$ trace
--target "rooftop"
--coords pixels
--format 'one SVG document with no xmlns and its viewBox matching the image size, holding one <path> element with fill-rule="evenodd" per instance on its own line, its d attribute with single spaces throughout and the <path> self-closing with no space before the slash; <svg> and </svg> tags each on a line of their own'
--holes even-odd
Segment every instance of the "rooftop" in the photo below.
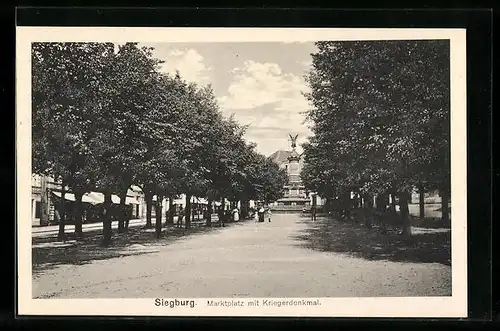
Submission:
<svg viewBox="0 0 500 331">
<path fill-rule="evenodd" d="M 269 160 L 270 159 L 279 164 L 288 161 L 288 157 L 290 156 L 291 152 L 291 151 L 282 150 L 278 150 L 269 156 Z"/>
<path fill-rule="evenodd" d="M 277 151 L 270 155 L 268 158 L 272 160 L 276 163 L 280 165 L 284 163 L 288 163 L 288 159 L 290 156 L 297 157 L 301 157 L 301 154 L 298 154 L 296 151 L 278 150 Z M 303 158 L 300 158 L 299 163 L 303 164 Z"/>
</svg>

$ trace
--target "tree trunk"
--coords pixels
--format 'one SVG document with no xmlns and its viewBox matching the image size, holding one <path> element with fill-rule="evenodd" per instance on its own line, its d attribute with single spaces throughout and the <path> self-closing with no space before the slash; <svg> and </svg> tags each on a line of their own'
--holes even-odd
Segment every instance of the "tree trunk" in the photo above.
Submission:
<svg viewBox="0 0 500 331">
<path fill-rule="evenodd" d="M 193 197 L 189 194 L 186 194 L 186 202 L 185 215 L 185 219 L 186 229 L 190 229 L 191 225 L 191 197 Z"/>
<path fill-rule="evenodd" d="M 373 204 L 373 195 L 371 194 L 366 194 L 363 196 L 364 204 L 364 209 L 365 209 L 364 213 L 365 217 L 365 225 L 369 228 L 371 228 L 373 224 L 373 219 L 374 215 L 373 210 L 374 205 Z"/>
<path fill-rule="evenodd" d="M 112 204 L 111 193 L 105 191 L 104 198 L 103 223 L 103 240 L 102 244 L 103 246 L 107 246 L 111 243 L 112 233 L 112 227 L 111 212 Z"/>
<path fill-rule="evenodd" d="M 175 224 L 174 223 L 174 201 L 173 197 L 169 197 L 168 199 L 169 203 L 168 215 L 166 220 L 166 224 L 171 225 Z"/>
<path fill-rule="evenodd" d="M 134 207 L 127 207 L 126 205 L 125 211 L 126 215 L 125 220 L 125 232 L 128 232 L 129 228 L 129 222 L 132 217 L 133 217 L 134 213 L 134 209 L 131 210 L 131 214 L 130 212 L 130 208 L 136 208 Z"/>
<path fill-rule="evenodd" d="M 425 200 L 424 189 L 422 184 L 420 184 L 418 188 L 419 198 L 419 216 L 420 220 L 424 220 L 425 216 Z"/>
<path fill-rule="evenodd" d="M 382 202 L 382 198 L 381 200 L 382 195 L 381 194 L 377 194 L 379 195 L 376 195 L 375 200 L 375 208 L 378 210 L 382 209 L 381 208 Z"/>
<path fill-rule="evenodd" d="M 241 201 L 241 220 L 247 219 L 248 217 L 248 203 L 249 203 L 247 199 L 246 198 L 242 200 Z"/>
<path fill-rule="evenodd" d="M 403 229 L 403 235 L 410 236 L 411 236 L 411 224 L 409 214 L 408 204 L 409 198 L 409 192 L 405 191 L 401 193 L 399 197 L 400 215 L 402 221 Z"/>
<path fill-rule="evenodd" d="M 341 191 L 338 201 L 338 206 L 340 217 L 341 219 L 346 220 L 349 216 L 351 204 L 350 193 L 349 191 L 343 191 L 342 193 Z"/>
<path fill-rule="evenodd" d="M 222 227 L 226 226 L 225 225 L 225 199 L 224 196 L 221 200 L 221 210 L 219 214 L 219 225 Z"/>
<path fill-rule="evenodd" d="M 208 202 L 207 209 L 207 213 L 206 226 L 211 227 L 212 225 L 211 217 L 212 215 L 212 210 L 213 200 L 209 199 Z"/>
<path fill-rule="evenodd" d="M 385 193 L 378 196 L 377 203 L 377 209 L 384 211 L 386 210 L 388 205 L 389 205 L 389 194 L 387 193 Z"/>
<path fill-rule="evenodd" d="M 75 234 L 77 238 L 82 238 L 83 236 L 82 226 L 83 220 L 82 222 L 83 212 L 83 204 L 82 202 L 83 192 L 75 191 Z"/>
<path fill-rule="evenodd" d="M 152 228 L 152 211 L 153 203 L 152 198 L 153 200 L 153 196 L 152 192 L 145 191 L 146 209 L 146 223 L 145 227 L 148 229 Z"/>
<path fill-rule="evenodd" d="M 126 202 L 126 198 L 128 190 L 128 188 L 123 190 L 120 193 L 119 216 L 118 225 L 118 232 L 122 234 L 125 230 L 125 222 L 128 215 L 125 202 Z"/>
<path fill-rule="evenodd" d="M 441 216 L 442 221 L 447 223 L 450 220 L 449 215 L 448 204 L 449 206 L 449 197 L 448 190 L 445 186 L 445 188 L 441 190 L 441 206 L 442 218 Z"/>
<path fill-rule="evenodd" d="M 40 225 L 44 226 L 49 224 L 49 219 L 49 207 L 48 209 L 49 203 L 48 190 L 46 185 L 47 183 L 47 179 L 43 174 L 41 177 L 41 206 Z"/>
<path fill-rule="evenodd" d="M 446 174 L 442 179 L 443 179 L 441 193 L 441 209 L 442 215 L 441 217 L 442 221 L 448 223 L 450 220 L 449 210 L 448 208 L 450 196 L 451 193 L 450 190 L 451 181 L 450 174 Z M 445 163 L 449 165 L 448 161 L 449 159 L 449 150 L 447 150 L 444 155 Z"/>
<path fill-rule="evenodd" d="M 371 209 L 374 207 L 373 202 L 373 195 L 369 194 L 366 194 L 364 198 L 364 206 L 365 208 L 370 210 Z"/>
<path fill-rule="evenodd" d="M 327 214 L 328 215 L 330 215 L 330 210 L 331 198 L 325 198 L 325 201 L 323 207 L 323 212 Z"/>
<path fill-rule="evenodd" d="M 390 206 L 393 210 L 396 210 L 395 194 L 393 193 L 390 194 L 391 199 Z"/>
<path fill-rule="evenodd" d="M 65 197 L 66 191 L 65 186 L 65 182 L 63 181 L 61 185 L 61 192 L 60 213 L 59 227 L 58 236 L 58 240 L 64 240 L 66 239 L 65 230 L 65 221 L 66 217 L 65 204 Z"/>
<path fill-rule="evenodd" d="M 357 191 L 354 192 L 353 203 L 353 209 L 358 209 L 359 205 L 360 201 L 359 203 L 359 196 L 357 192 Z"/>
<path fill-rule="evenodd" d="M 157 195 L 157 200 L 155 205 L 156 209 L 155 210 L 156 217 L 155 229 L 156 237 L 159 238 L 160 238 L 162 229 L 162 207 L 163 197 Z"/>
</svg>

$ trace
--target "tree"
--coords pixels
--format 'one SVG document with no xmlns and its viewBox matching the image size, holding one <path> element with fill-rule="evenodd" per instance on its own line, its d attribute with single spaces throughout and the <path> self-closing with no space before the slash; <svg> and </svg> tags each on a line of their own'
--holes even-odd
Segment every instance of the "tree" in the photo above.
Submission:
<svg viewBox="0 0 500 331">
<path fill-rule="evenodd" d="M 317 42 L 318 52 L 313 55 L 313 68 L 308 78 L 312 93 L 305 95 L 313 106 L 307 113 L 314 135 L 311 143 L 305 146 L 305 157 L 309 174 L 304 171 L 303 177 L 308 187 L 334 195 L 342 191 L 358 191 L 367 198 L 374 194 L 382 195 L 389 191 L 395 191 L 399 197 L 404 233 L 410 234 L 408 211 L 409 192 L 418 183 L 424 181 L 436 182 L 431 175 L 436 172 L 441 173 L 446 166 L 442 161 L 440 165 L 434 159 L 439 158 L 443 147 L 437 147 L 434 141 L 438 137 L 447 147 L 447 129 L 443 130 L 449 110 L 448 99 L 448 45 L 446 41 L 371 41 L 367 42 Z M 448 182 L 443 174 L 443 183 Z"/>
<path fill-rule="evenodd" d="M 255 197 L 259 200 L 269 203 L 277 200 L 283 197 L 284 193 L 283 188 L 288 181 L 288 176 L 285 170 L 280 168 L 279 165 L 272 161 L 272 160 L 261 155 L 256 155 L 256 163 L 251 174 L 251 182 L 255 189 Z"/>
<path fill-rule="evenodd" d="M 109 162 L 113 164 L 113 173 L 120 178 L 118 191 L 120 196 L 120 204 L 121 216 L 119 220 L 119 231 L 124 231 L 125 216 L 125 199 L 130 185 L 136 181 L 135 176 L 138 171 L 137 166 L 137 160 L 144 151 L 144 147 L 139 137 L 148 129 L 143 126 L 142 120 L 147 112 L 153 111 L 158 103 L 155 92 L 158 81 L 158 66 L 162 62 L 152 56 L 152 48 L 138 47 L 137 43 L 127 43 L 120 47 L 114 58 L 111 74 L 107 78 L 109 92 L 111 122 L 116 133 L 113 149 L 115 153 Z"/>
<path fill-rule="evenodd" d="M 112 207 L 111 194 L 118 193 L 120 197 L 120 208 L 119 219 L 121 232 L 124 228 L 124 221 L 126 216 L 125 207 L 126 196 L 128 189 L 135 179 L 137 159 L 142 154 L 141 141 L 133 139 L 143 130 L 141 119 L 151 103 L 151 98 L 148 92 L 154 81 L 156 68 L 158 61 L 152 58 L 149 49 L 140 49 L 133 42 L 119 47 L 118 53 L 114 51 L 114 46 L 108 47 L 108 51 L 101 74 L 95 77 L 91 91 L 100 93 L 94 99 L 98 101 L 98 107 L 93 108 L 89 125 L 93 130 L 93 135 L 86 140 L 92 156 L 88 163 L 92 165 L 95 175 L 95 187 L 105 194 L 105 211 L 103 222 L 103 245 L 109 245 L 111 237 L 111 211 Z M 93 97 L 89 94 L 87 98 Z"/>
<path fill-rule="evenodd" d="M 179 185 L 174 179 L 184 172 L 176 150 L 182 143 L 182 133 L 183 124 L 181 120 L 184 94 L 183 87 L 176 81 L 167 76 L 158 74 L 155 78 L 154 83 L 147 91 L 151 97 L 151 103 L 146 113 L 141 118 L 139 126 L 140 130 L 136 133 L 136 139 L 140 146 L 140 153 L 136 159 L 135 172 L 135 179 L 145 192 L 147 204 L 147 220 L 146 227 L 151 227 L 151 210 L 154 195 L 160 196 L 171 197 L 177 193 Z"/>
<path fill-rule="evenodd" d="M 67 185 L 73 190 L 77 198 L 76 205 L 77 212 L 76 217 L 75 231 L 81 236 L 81 196 L 93 187 L 91 170 L 87 165 L 91 153 L 87 142 L 94 133 L 94 128 L 90 125 L 96 111 L 105 103 L 96 87 L 99 78 L 104 73 L 113 45 L 101 43 L 34 43 L 32 47 L 32 85 L 33 129 L 33 172 L 49 175 L 62 182 L 63 194 Z M 63 196 L 59 234 L 59 239 L 64 239 L 65 213 Z"/>
</svg>

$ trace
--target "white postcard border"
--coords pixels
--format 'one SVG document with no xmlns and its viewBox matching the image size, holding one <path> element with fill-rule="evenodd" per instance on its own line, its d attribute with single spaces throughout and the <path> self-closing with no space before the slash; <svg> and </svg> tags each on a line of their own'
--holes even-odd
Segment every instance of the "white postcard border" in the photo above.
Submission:
<svg viewBox="0 0 500 331">
<path fill-rule="evenodd" d="M 265 28 L 154 28 L 120 27 L 16 27 L 16 143 L 18 276 L 18 315 L 94 315 L 181 316 L 285 316 L 328 317 L 467 317 L 467 165 L 466 96 L 466 29 L 369 29 Z M 311 306 L 221 307 L 207 306 L 207 300 L 241 300 L 246 303 L 256 299 L 263 300 L 301 300 L 305 298 L 171 298 L 179 300 L 194 300 L 197 305 L 193 308 L 183 306 L 174 308 L 155 306 L 153 299 L 32 299 L 31 230 L 30 214 L 31 184 L 31 41 L 100 41 L 123 42 L 129 41 L 150 42 L 299 42 L 323 40 L 407 40 L 412 39 L 450 39 L 451 83 L 451 121 L 452 231 L 452 297 L 312 298 L 306 300 L 318 300 L 322 304 Z"/>
</svg>

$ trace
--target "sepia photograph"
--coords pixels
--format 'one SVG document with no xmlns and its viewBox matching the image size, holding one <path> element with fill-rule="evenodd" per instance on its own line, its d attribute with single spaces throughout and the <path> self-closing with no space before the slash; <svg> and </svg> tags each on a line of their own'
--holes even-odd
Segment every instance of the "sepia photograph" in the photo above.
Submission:
<svg viewBox="0 0 500 331">
<path fill-rule="evenodd" d="M 467 314 L 465 79 L 465 31 L 457 29 L 188 29 L 155 29 L 148 35 L 145 28 L 18 28 L 17 74 L 18 196 L 19 313 L 60 315 L 253 316 L 310 316 L 461 317 Z"/>
</svg>

